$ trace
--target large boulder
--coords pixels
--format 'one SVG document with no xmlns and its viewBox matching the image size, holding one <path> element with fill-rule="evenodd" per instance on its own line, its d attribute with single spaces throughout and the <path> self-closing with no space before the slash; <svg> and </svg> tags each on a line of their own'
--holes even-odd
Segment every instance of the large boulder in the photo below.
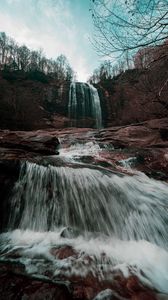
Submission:
<svg viewBox="0 0 168 300">
<path fill-rule="evenodd" d="M 3 148 L 17 149 L 28 152 L 35 152 L 41 154 L 52 155 L 57 154 L 57 149 L 59 145 L 59 141 L 57 137 L 54 132 L 46 131 L 15 131 L 1 130 L 0 133 L 0 147 Z"/>
</svg>

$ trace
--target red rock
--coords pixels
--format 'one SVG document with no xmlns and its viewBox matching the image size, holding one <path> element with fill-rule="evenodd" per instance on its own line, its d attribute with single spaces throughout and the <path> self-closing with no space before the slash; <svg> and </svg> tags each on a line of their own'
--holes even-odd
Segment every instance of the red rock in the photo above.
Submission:
<svg viewBox="0 0 168 300">
<path fill-rule="evenodd" d="M 22 295 L 24 295 L 25 299 L 37 299 L 41 300 L 46 298 L 40 298 L 43 294 L 48 299 L 67 299 L 93 300 L 96 295 L 102 291 L 109 289 L 111 290 L 114 297 L 114 299 L 143 300 L 156 300 L 156 294 L 151 290 L 149 288 L 142 285 L 139 280 L 136 276 L 131 276 L 128 278 L 124 278 L 121 272 L 116 270 L 111 274 L 104 274 L 104 277 L 99 278 L 99 274 L 92 275 L 92 273 L 78 275 L 66 276 L 62 275 L 54 280 L 70 282 L 71 290 L 71 294 L 68 290 L 63 284 L 59 285 L 56 283 L 52 283 L 50 279 L 46 282 L 44 282 L 39 279 L 35 279 L 25 276 L 26 272 L 22 266 L 15 264 L 1 264 L 0 273 L 0 293 L 3 295 L 2 300 L 10 299 L 13 300 L 9 296 L 13 297 L 19 293 L 22 289 Z M 47 273 L 46 269 L 45 275 L 52 279 L 52 274 Z"/>
<path fill-rule="evenodd" d="M 13 77 L 12 83 L 4 78 L 2 73 L 0 70 L 0 100 L 1 98 L 0 107 L 0 127 L 2 128 L 16 130 L 34 130 L 54 127 L 57 128 L 65 128 L 68 118 L 65 116 L 67 115 L 68 103 L 69 83 L 62 81 L 54 80 L 50 78 L 44 83 L 39 81 L 33 80 L 28 79 L 26 73 L 22 75 L 18 73 L 18 74 L 11 72 L 8 75 Z M 54 112 L 58 112 L 55 116 Z"/>
<path fill-rule="evenodd" d="M 50 133 L 49 131 L 32 131 L 26 132 L 28 131 L 0 131 L 0 147 L 2 148 L 19 149 L 23 151 L 30 152 L 36 152 L 42 154 L 50 155 L 52 154 L 56 154 L 56 149 L 58 148 L 59 142 L 58 138 L 57 137 L 54 133 Z"/>
<path fill-rule="evenodd" d="M 19 275 L 13 274 L 9 272 L 3 273 L 5 272 L 0 271 L 0 299 L 3 300 L 24 299 L 25 300 L 45 300 L 43 299 L 52 300 L 58 299 L 61 300 L 70 300 L 73 298 L 72 297 L 66 286 L 67 285 L 49 282 L 45 282 L 41 280 L 30 278 L 26 276 Z"/>
<path fill-rule="evenodd" d="M 126 286 L 129 291 L 131 294 L 139 291 L 142 290 L 143 286 L 142 288 L 142 284 L 141 286 L 139 280 L 136 276 L 132 276 L 128 278 Z"/>
<path fill-rule="evenodd" d="M 110 79 L 102 80 L 96 85 L 100 90 L 100 94 L 103 94 L 102 100 L 103 116 L 105 123 L 107 127 L 119 125 L 123 125 L 141 122 L 145 120 L 150 120 L 156 118 L 162 118 L 166 116 L 168 112 L 167 101 L 168 90 L 167 77 L 167 56 L 168 46 L 166 42 L 159 48 L 146 48 L 140 49 L 138 53 L 134 56 L 135 69 L 129 69 L 124 71 Z M 146 51 L 148 52 L 148 63 L 144 65 L 145 60 L 143 56 Z M 140 56 L 141 63 L 138 62 Z M 142 65 L 142 60 L 143 62 L 143 68 Z"/>
<path fill-rule="evenodd" d="M 132 300 L 154 300 L 158 299 L 156 297 L 152 292 L 147 291 L 145 292 L 140 292 L 136 294 L 133 295 L 131 299 Z"/>
<path fill-rule="evenodd" d="M 50 253 L 54 256 L 55 256 L 59 259 L 63 259 L 67 258 L 71 256 L 76 256 L 77 254 L 77 252 L 70 246 L 66 246 L 64 247 L 56 248 L 52 248 L 50 251 Z"/>
<path fill-rule="evenodd" d="M 126 286 L 128 290 L 132 296 L 131 300 L 156 300 L 156 297 L 153 292 L 149 290 L 140 283 L 139 279 L 135 276 L 132 276 L 128 278 Z"/>
</svg>

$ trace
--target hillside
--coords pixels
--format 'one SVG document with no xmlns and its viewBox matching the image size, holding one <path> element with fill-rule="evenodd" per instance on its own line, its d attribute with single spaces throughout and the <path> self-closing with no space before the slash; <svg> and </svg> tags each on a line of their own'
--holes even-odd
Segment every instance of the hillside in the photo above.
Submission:
<svg viewBox="0 0 168 300">
<path fill-rule="evenodd" d="M 38 72 L 27 73 L 18 71 L 8 72 L 0 71 L 0 125 L 1 129 L 27 130 L 52 127 L 52 123 L 57 127 L 65 127 L 64 121 L 67 119 L 62 117 L 67 115 L 69 84 L 68 82 L 63 82 L 54 80 L 48 76 L 46 76 L 42 73 Z M 61 118 L 60 120 L 59 114 L 61 114 Z"/>
<path fill-rule="evenodd" d="M 123 71 L 116 76 L 105 77 L 104 74 L 99 79 L 96 85 L 99 90 L 102 102 L 103 117 L 105 126 L 118 125 L 122 125 L 141 122 L 142 121 L 167 117 L 168 113 L 168 101 L 167 97 L 168 93 L 168 57 L 167 53 L 168 47 L 168 42 L 158 47 L 150 48 L 145 51 L 139 51 L 134 58 L 134 68 Z"/>
</svg>

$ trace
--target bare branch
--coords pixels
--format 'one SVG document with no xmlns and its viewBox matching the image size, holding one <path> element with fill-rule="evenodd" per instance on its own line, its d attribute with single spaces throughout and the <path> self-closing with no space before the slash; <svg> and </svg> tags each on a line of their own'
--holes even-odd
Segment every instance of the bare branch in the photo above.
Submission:
<svg viewBox="0 0 168 300">
<path fill-rule="evenodd" d="M 116 52 L 124 54 L 125 50 L 134 54 L 136 49 L 152 45 L 159 45 L 168 38 L 168 0 L 129 0 L 125 1 L 121 0 L 115 1 L 117 0 L 91 0 L 91 9 L 93 21 L 96 31 L 92 42 L 96 44 L 97 52 L 108 55 Z"/>
</svg>

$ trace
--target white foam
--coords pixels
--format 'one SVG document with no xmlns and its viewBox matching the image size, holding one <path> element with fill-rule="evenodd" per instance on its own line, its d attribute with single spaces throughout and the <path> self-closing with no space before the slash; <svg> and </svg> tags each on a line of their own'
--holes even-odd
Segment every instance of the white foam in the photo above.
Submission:
<svg viewBox="0 0 168 300">
<path fill-rule="evenodd" d="M 113 299 L 113 297 L 114 295 L 114 299 L 122 300 L 126 300 L 127 299 L 120 296 L 115 292 L 110 289 L 107 289 L 102 291 L 92 300 L 108 300 Z"/>
<path fill-rule="evenodd" d="M 10 250 L 22 248 L 22 263 L 24 262 L 29 273 L 37 273 L 44 269 L 46 260 L 49 261 L 52 266 L 53 273 L 57 276 L 61 273 L 67 276 L 74 274 L 78 274 L 85 276 L 90 270 L 94 276 L 100 272 L 100 265 L 104 265 L 104 269 L 113 271 L 118 270 L 122 271 L 123 275 L 127 277 L 131 274 L 137 275 L 142 283 L 154 288 L 163 293 L 168 293 L 168 252 L 160 247 L 143 240 L 137 241 L 123 241 L 112 238 L 107 238 L 100 236 L 96 238 L 90 238 L 90 239 L 80 236 L 74 239 L 69 239 L 61 238 L 59 234 L 60 229 L 54 232 L 37 232 L 16 230 L 9 233 L 2 234 L 1 239 L 5 248 L 5 243 L 8 243 L 8 247 Z M 49 250 L 54 247 L 58 247 L 70 244 L 79 254 L 77 258 L 71 257 L 61 260 L 55 259 L 51 254 Z M 88 255 L 93 258 L 93 263 L 89 263 L 85 258 Z M 44 260 L 44 267 L 41 260 L 38 260 L 39 257 Z M 104 258 L 101 254 L 105 254 Z"/>
<path fill-rule="evenodd" d="M 167 229 L 168 221 L 167 211 L 168 203 L 168 184 L 153 180 L 142 174 L 134 176 L 121 176 L 88 168 L 76 169 L 66 167 L 40 166 L 36 164 L 26 163 L 22 168 L 19 181 L 16 186 L 14 195 L 11 201 L 11 214 L 16 217 L 21 216 L 20 229 L 5 233 L 0 235 L 0 247 L 1 259 L 10 257 L 15 260 L 15 255 L 12 256 L 12 251 L 17 251 L 18 260 L 24 264 L 28 273 L 42 275 L 47 270 L 51 272 L 53 277 L 57 277 L 61 274 L 68 276 L 75 274 L 84 276 L 90 272 L 95 276 L 101 277 L 106 276 L 113 276 L 115 270 L 120 270 L 126 278 L 131 274 L 137 275 L 141 282 L 163 293 L 168 293 L 168 233 Z M 66 245 L 73 247 L 79 254 L 60 260 L 57 256 L 52 255 L 51 249 L 61 247 Z M 77 231 L 74 238 L 65 238 L 61 237 L 62 228 L 57 228 L 60 223 L 62 227 L 67 226 Z M 87 148 L 93 148 L 93 152 L 99 153 L 99 148 L 93 144 L 87 144 Z M 24 209 L 21 203 L 25 196 Z M 11 228 L 15 228 L 15 222 L 11 223 Z M 92 260 L 87 260 L 88 255 Z M 82 148 L 80 152 L 84 153 Z"/>
<path fill-rule="evenodd" d="M 72 159 L 79 158 L 83 156 L 99 156 L 99 153 L 101 150 L 100 146 L 95 142 L 89 141 L 91 142 L 83 143 L 77 143 L 73 145 L 72 145 L 68 148 L 64 148 L 60 149 L 60 157 Z"/>
<path fill-rule="evenodd" d="M 122 166 L 126 169 L 132 169 L 132 165 L 133 167 L 135 163 L 136 163 L 137 159 L 136 157 L 129 157 L 129 158 L 121 160 L 119 162 L 121 165 Z"/>
</svg>

